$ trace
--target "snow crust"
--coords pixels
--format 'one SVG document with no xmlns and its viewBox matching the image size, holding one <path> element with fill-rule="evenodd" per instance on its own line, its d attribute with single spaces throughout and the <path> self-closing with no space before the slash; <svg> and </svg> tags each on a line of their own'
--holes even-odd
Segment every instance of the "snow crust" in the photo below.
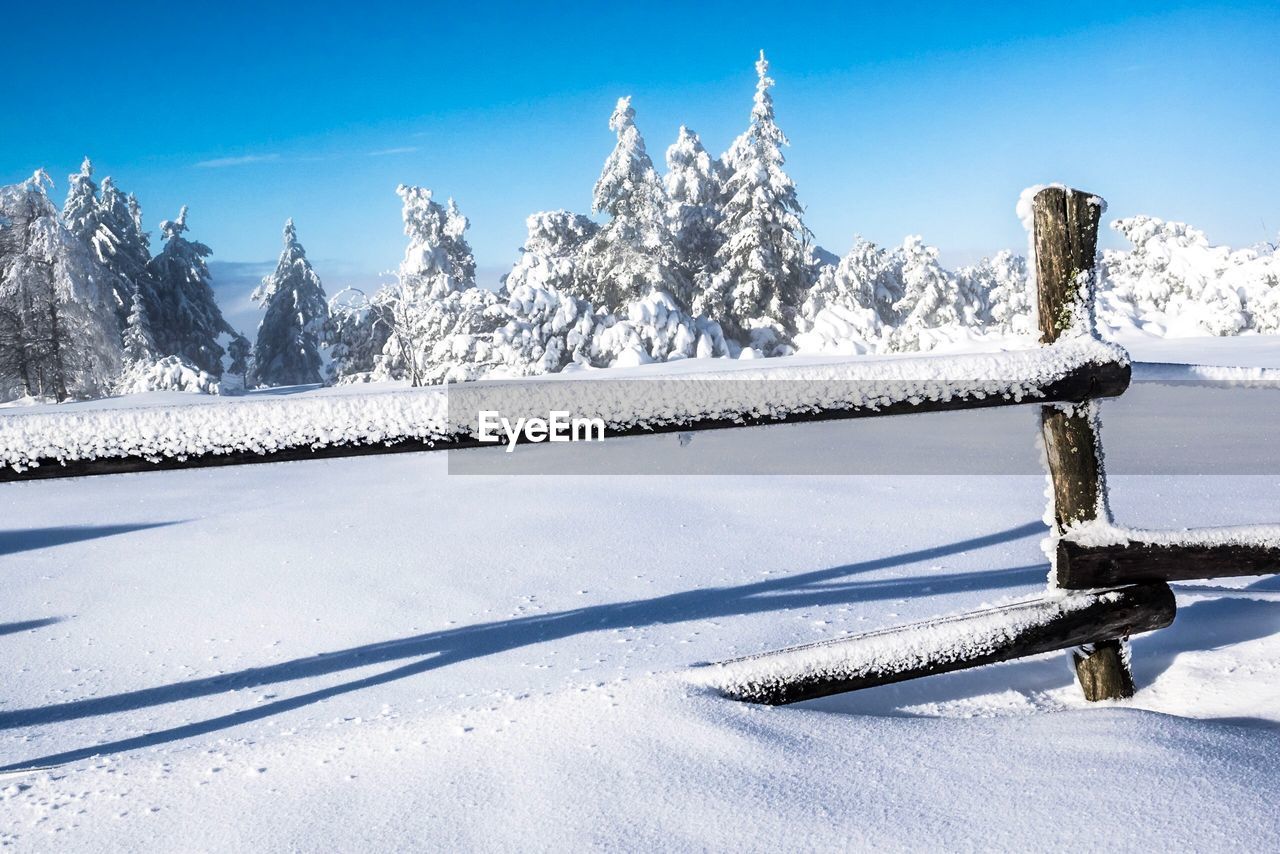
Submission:
<svg viewBox="0 0 1280 854">
<path fill-rule="evenodd" d="M 1088 547 L 1118 546 L 1133 543 L 1172 547 L 1193 546 L 1247 546 L 1263 548 L 1280 548 L 1280 525 L 1258 525 L 1152 530 L 1119 526 L 1100 519 L 1071 526 L 1061 538 Z"/>
<path fill-rule="evenodd" d="M 580 850 L 610 846 L 672 851 L 809 849 L 1219 851 L 1280 849 L 1280 694 L 1277 578 L 1174 585 L 1180 613 L 1171 627 L 1133 639 L 1136 697 L 1119 703 L 1085 704 L 1064 654 L 1047 655 L 774 709 L 729 701 L 687 681 L 688 666 L 967 610 L 1044 590 L 1039 477 L 570 477 L 452 477 L 443 454 L 419 454 L 6 485 L 0 491 L 6 525 L 0 642 L 11 665 L 0 683 L 0 766 L 73 755 L 55 768 L 0 775 L 0 839 L 16 851 L 189 850 Z M 1137 528 L 1179 527 L 1274 521 L 1275 477 L 1112 478 L 1116 516 Z M 867 454 L 893 454 L 896 446 L 869 419 L 706 434 L 684 447 L 674 435 L 630 438 L 600 446 L 603 469 L 637 445 L 692 459 L 716 443 L 754 451 L 765 433 L 784 445 L 824 437 Z M 1124 807 L 1080 821 L 1080 793 Z M 929 416 L 938 431 L 960 431 L 973 412 Z M 225 400 L 186 394 L 193 408 L 223 407 Z"/>
</svg>

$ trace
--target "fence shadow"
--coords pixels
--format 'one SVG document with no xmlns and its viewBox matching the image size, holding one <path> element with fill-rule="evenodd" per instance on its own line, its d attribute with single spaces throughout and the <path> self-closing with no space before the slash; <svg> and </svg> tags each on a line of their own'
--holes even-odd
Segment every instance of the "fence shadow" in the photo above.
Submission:
<svg viewBox="0 0 1280 854">
<path fill-rule="evenodd" d="M 159 522 L 94 526 L 69 526 L 0 530 L 0 556 L 7 555 L 123 534 L 147 529 L 181 524 L 184 520 Z"/>
<path fill-rule="evenodd" d="M 996 533 L 931 548 L 732 587 L 698 589 L 641 600 L 605 604 L 541 615 L 533 615 L 412 636 L 220 675 L 107 696 L 0 713 L 0 729 L 35 726 L 141 709 L 244 689 L 333 674 L 370 665 L 415 659 L 388 671 L 205 720 L 110 743 L 91 746 L 0 767 L 0 772 L 61 763 L 167 743 L 270 717 L 340 695 L 392 682 L 453 664 L 577 634 L 750 614 L 793 608 L 963 592 L 991 591 L 1043 583 L 1047 569 L 1039 564 L 996 570 L 868 581 L 850 580 L 850 576 L 934 559 L 1046 533 L 1043 523 L 1033 522 Z"/>
<path fill-rule="evenodd" d="M 55 624 L 60 622 L 65 618 L 59 617 L 45 618 L 25 621 L 0 624 L 0 636 L 32 630 Z"/>
</svg>

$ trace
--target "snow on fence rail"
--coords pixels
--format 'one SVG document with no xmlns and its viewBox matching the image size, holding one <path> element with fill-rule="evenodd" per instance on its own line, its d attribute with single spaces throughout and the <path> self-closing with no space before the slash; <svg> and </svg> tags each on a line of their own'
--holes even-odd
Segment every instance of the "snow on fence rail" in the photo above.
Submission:
<svg viewBox="0 0 1280 854">
<path fill-rule="evenodd" d="M 491 409 L 511 418 L 567 411 L 575 417 L 603 419 L 608 436 L 760 425 L 996 406 L 1027 402 L 1072 401 L 1120 394 L 1128 385 L 1131 370 L 1127 354 L 1118 346 L 1084 337 L 1041 348 L 993 354 L 905 357 L 814 365 L 785 365 L 657 378 L 548 379 L 474 383 L 387 393 L 229 402 L 213 405 L 58 412 L 0 417 L 0 481 L 279 461 L 478 446 L 478 412 Z"/>
</svg>

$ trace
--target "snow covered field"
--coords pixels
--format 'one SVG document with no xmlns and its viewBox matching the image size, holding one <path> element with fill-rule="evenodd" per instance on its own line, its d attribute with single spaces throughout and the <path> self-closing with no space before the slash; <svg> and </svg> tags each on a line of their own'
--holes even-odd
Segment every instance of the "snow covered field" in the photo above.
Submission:
<svg viewBox="0 0 1280 854">
<path fill-rule="evenodd" d="M 416 454 L 2 485 L 0 626 L 0 841 L 20 850 L 322 850 L 652 848 L 697 850 L 1058 848 L 1275 851 L 1280 845 L 1280 671 L 1280 582 L 1273 578 L 1176 585 L 1180 610 L 1173 627 L 1133 642 L 1136 698 L 1087 708 L 1061 653 L 778 709 L 722 700 L 695 684 L 689 665 L 920 619 L 1032 593 L 1045 585 L 1043 476 L 450 476 L 446 454 Z M 1144 528 L 1277 522 L 1280 475 L 1113 477 L 1112 504 L 1118 522 Z M 732 431 L 682 446 L 676 435 L 610 440 L 604 460 L 661 447 L 666 454 L 761 453 L 809 442 L 894 452 L 882 420 Z M 1136 359 L 1280 368 L 1280 348 L 1267 338 L 1160 340 Z M 923 415 L 944 434 L 982 413 Z M 1032 440 L 1035 408 L 1018 411 Z"/>
</svg>

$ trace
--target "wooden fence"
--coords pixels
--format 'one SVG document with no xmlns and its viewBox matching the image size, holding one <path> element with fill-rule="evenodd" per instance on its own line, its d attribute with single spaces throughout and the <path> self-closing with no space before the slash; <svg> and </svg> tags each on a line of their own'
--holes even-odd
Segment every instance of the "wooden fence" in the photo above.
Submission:
<svg viewBox="0 0 1280 854">
<path fill-rule="evenodd" d="M 1057 650 L 1070 649 L 1081 688 L 1089 701 L 1131 697 L 1135 688 L 1122 645 L 1129 634 L 1161 628 L 1173 622 L 1176 608 L 1167 581 L 1280 572 L 1280 550 L 1269 544 L 1206 544 L 1162 539 L 1090 547 L 1071 540 L 1072 528 L 1108 521 L 1106 480 L 1099 438 L 1096 403 L 1042 406 L 1040 421 L 1052 489 L 1056 589 L 1036 600 L 731 661 L 712 666 L 706 678 L 727 696 L 750 702 L 783 704 Z M 1048 346 L 1068 334 L 1092 334 L 1096 247 L 1102 201 L 1090 193 L 1050 186 L 1036 194 L 1033 205 L 1035 262 L 1041 341 Z"/>
<path fill-rule="evenodd" d="M 1280 572 L 1280 550 L 1268 543 L 1218 545 L 1162 539 L 1090 546 L 1073 540 L 1072 531 L 1107 521 L 1107 490 L 1099 437 L 1096 399 L 1122 394 L 1131 379 L 1127 360 L 1084 362 L 1032 389 L 1034 401 L 977 387 L 931 399 L 915 397 L 834 408 L 802 406 L 779 412 L 743 412 L 613 425 L 606 436 L 635 435 L 991 407 L 1033 402 L 1041 406 L 1040 424 L 1051 480 L 1056 587 L 1035 600 L 708 666 L 707 678 L 728 696 L 752 702 L 786 703 L 1056 650 L 1071 649 L 1082 691 L 1089 700 L 1123 698 L 1135 691 L 1122 646 L 1129 634 L 1165 627 L 1174 619 L 1175 605 L 1166 581 Z M 1035 264 L 1041 340 L 1045 346 L 1093 333 L 1096 243 L 1102 203 L 1095 195 L 1061 187 L 1040 190 L 1033 201 Z M 285 442 L 265 450 L 223 449 L 213 452 L 173 454 L 133 453 L 72 459 L 38 458 L 25 467 L 0 467 L 0 481 L 25 480 L 475 447 L 482 443 L 466 430 L 429 437 L 391 436 L 372 441 Z M 892 655 L 895 642 L 906 652 Z"/>
</svg>

